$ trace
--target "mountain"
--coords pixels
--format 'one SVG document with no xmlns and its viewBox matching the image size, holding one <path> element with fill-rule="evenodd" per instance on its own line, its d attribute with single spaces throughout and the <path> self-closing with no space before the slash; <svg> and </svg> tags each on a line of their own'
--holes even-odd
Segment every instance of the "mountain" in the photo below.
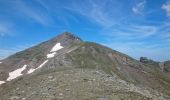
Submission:
<svg viewBox="0 0 170 100">
<path fill-rule="evenodd" d="M 168 61 L 162 63 L 148 60 L 144 57 L 139 61 L 127 55 L 104 46 L 96 43 L 90 42 L 86 42 L 81 39 L 73 34 L 68 32 L 66 32 L 60 35 L 33 47 L 17 53 L 5 59 L 1 60 L 0 67 L 0 100 L 42 100 L 170 100 L 170 84 L 169 67 L 170 63 Z M 161 66 L 168 71 L 162 71 Z"/>
<path fill-rule="evenodd" d="M 23 74 L 26 74 L 31 68 L 34 69 L 38 67 L 43 61 L 47 60 L 47 56 L 48 54 L 52 56 L 55 53 L 51 52 L 51 47 L 52 49 L 54 45 L 59 46 L 61 45 L 65 47 L 64 48 L 56 53 L 55 55 L 60 55 L 72 49 L 77 43 L 81 42 L 80 38 L 76 37 L 73 35 L 69 33 L 65 33 L 48 41 L 42 43 L 38 45 L 33 47 L 17 53 L 9 57 L 8 58 L 1 61 L 2 63 L 0 65 L 0 81 L 3 81 L 7 79 L 7 77 L 9 77 L 8 73 L 17 69 L 21 68 L 25 65 L 27 65 L 26 70 L 23 71 Z"/>
</svg>

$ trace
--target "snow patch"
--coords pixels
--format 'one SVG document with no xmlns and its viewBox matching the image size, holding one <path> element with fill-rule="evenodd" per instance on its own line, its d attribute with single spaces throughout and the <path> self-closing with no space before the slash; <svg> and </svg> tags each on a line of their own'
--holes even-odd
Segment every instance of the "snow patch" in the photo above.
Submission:
<svg viewBox="0 0 170 100">
<path fill-rule="evenodd" d="M 2 63 L 1 61 L 0 64 Z"/>
<path fill-rule="evenodd" d="M 9 73 L 9 77 L 8 77 L 7 81 L 11 81 L 11 80 L 16 78 L 22 75 L 22 73 L 21 72 L 25 70 L 27 66 L 28 65 L 24 65 L 23 67 Z"/>
<path fill-rule="evenodd" d="M 37 68 L 40 68 L 48 62 L 48 60 L 46 60 Z"/>
<path fill-rule="evenodd" d="M 54 46 L 51 50 L 49 54 L 45 55 L 48 57 L 46 58 L 52 58 L 56 55 L 56 51 L 57 51 L 63 48 L 63 45 L 62 47 L 60 43 L 56 43 L 56 45 L 54 45 Z M 35 72 L 34 71 L 40 68 L 48 62 L 48 60 L 45 61 L 38 67 L 34 69 L 32 68 L 26 73 L 28 74 Z"/>
<path fill-rule="evenodd" d="M 36 69 L 31 68 L 27 73 L 29 74 L 34 72 Z"/>
<path fill-rule="evenodd" d="M 63 48 L 63 45 L 62 47 L 60 43 L 57 43 L 51 50 L 50 52 L 55 52 Z"/>
<path fill-rule="evenodd" d="M 26 73 L 30 74 L 34 72 L 36 70 L 40 68 L 48 62 L 48 60 L 46 60 L 40 65 L 38 65 L 40 66 L 34 69 L 32 68 Z"/>
<path fill-rule="evenodd" d="M 52 52 L 54 53 L 47 54 L 47 58 L 51 58 L 55 56 L 56 52 Z"/>
<path fill-rule="evenodd" d="M 0 85 L 5 83 L 5 81 L 0 81 Z"/>
</svg>

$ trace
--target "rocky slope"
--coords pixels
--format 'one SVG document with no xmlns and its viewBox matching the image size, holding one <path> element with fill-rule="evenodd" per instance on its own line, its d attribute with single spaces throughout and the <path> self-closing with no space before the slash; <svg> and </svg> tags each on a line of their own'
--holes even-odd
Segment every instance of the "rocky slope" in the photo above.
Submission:
<svg viewBox="0 0 170 100">
<path fill-rule="evenodd" d="M 166 100 L 170 99 L 170 79 L 168 73 L 161 71 L 159 67 L 154 67 L 158 65 L 138 61 L 126 55 L 119 52 L 98 44 L 90 42 L 84 42 L 76 36 L 70 33 L 66 32 L 50 40 L 31 48 L 15 54 L 3 60 L 0 66 L 0 81 L 4 83 L 0 87 L 0 99 L 5 100 L 9 99 L 16 100 L 34 100 L 32 99 L 41 100 L 79 100 Z M 20 75 L 15 78 L 8 80 L 12 72 L 20 72 Z M 165 62 L 165 66 L 169 65 Z"/>
<path fill-rule="evenodd" d="M 140 63 L 141 62 L 144 64 L 150 65 L 160 68 L 160 70 L 166 73 L 169 73 L 170 71 L 170 61 L 168 61 L 160 62 L 149 59 L 146 57 L 141 57 L 140 59 Z"/>
<path fill-rule="evenodd" d="M 165 61 L 164 64 L 164 68 L 166 72 L 170 72 L 170 61 Z"/>
</svg>

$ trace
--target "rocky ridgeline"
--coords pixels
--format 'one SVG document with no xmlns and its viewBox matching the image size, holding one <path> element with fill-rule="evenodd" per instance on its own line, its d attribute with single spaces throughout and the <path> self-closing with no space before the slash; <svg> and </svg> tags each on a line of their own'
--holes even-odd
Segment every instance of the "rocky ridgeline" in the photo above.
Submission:
<svg viewBox="0 0 170 100">
<path fill-rule="evenodd" d="M 170 70 L 170 61 L 160 62 L 155 61 L 147 58 L 148 57 L 140 57 L 140 62 L 145 63 L 143 64 L 148 64 L 152 65 L 156 67 L 159 67 L 162 72 L 168 72 L 169 74 Z"/>
<path fill-rule="evenodd" d="M 136 60 L 129 56 L 120 52 L 111 49 L 105 46 L 96 43 L 90 42 L 84 42 L 78 37 L 70 33 L 66 32 L 56 37 L 20 52 L 10 56 L 8 58 L 1 60 L 0 67 L 0 100 L 56 100 L 121 100 L 170 100 L 170 80 L 168 72 L 170 63 L 168 61 L 163 63 L 153 61 L 145 57 L 141 57 L 140 61 Z"/>
</svg>

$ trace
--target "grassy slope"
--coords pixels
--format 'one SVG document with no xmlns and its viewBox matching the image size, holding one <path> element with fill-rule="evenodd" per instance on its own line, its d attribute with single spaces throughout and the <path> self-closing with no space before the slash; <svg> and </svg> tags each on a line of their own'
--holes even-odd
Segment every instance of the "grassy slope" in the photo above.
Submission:
<svg viewBox="0 0 170 100">
<path fill-rule="evenodd" d="M 113 75 L 113 73 L 119 76 L 120 78 L 129 82 L 133 82 L 128 78 L 131 78 L 136 81 L 142 81 L 144 80 L 140 80 L 134 75 L 139 75 L 140 77 L 140 73 L 130 74 L 128 77 L 128 74 L 124 71 L 131 71 L 131 69 L 133 69 L 132 71 L 144 70 L 145 71 L 154 78 L 146 77 L 144 78 L 148 79 L 147 78 L 151 81 L 151 85 L 154 84 L 158 84 L 153 86 L 154 89 L 156 85 L 157 87 L 155 88 L 159 88 L 161 92 L 164 92 L 169 95 L 168 91 L 170 90 L 169 87 L 169 83 L 170 83 L 168 78 L 162 74 L 159 70 L 154 68 L 154 66 L 151 66 L 145 65 L 142 67 L 139 62 L 124 54 L 118 52 L 106 47 L 99 45 L 95 43 L 88 42 L 84 42 L 79 44 L 77 49 L 65 55 L 67 55 L 67 56 L 72 62 L 73 67 L 75 67 L 79 69 L 86 69 L 101 70 L 110 75 Z M 40 84 L 41 84 L 41 81 L 43 80 L 48 82 L 48 80 L 44 79 L 49 72 L 42 74 L 38 74 L 35 76 L 25 79 L 19 78 L 16 82 L 14 81 L 15 85 L 14 83 L 13 86 L 9 88 L 8 85 L 12 85 L 11 84 L 10 82 L 6 87 L 0 89 L 1 90 L 9 90 L 3 93 L 7 93 L 8 96 L 17 93 L 15 89 L 21 86 L 24 90 L 24 87 L 28 87 L 27 85 L 27 81 L 30 85 L 32 84 L 35 87 Z M 131 62 L 132 63 L 125 66 L 121 64 L 122 62 L 122 58 L 124 58 L 124 57 L 129 59 L 127 60 Z M 124 69 L 126 70 L 122 71 L 117 68 L 119 66 L 124 66 L 121 68 L 126 68 Z M 59 74 L 54 75 L 56 74 L 53 72 L 50 73 L 54 76 L 58 76 Z M 113 60 L 110 56 L 110 54 L 113 55 L 115 55 Z M 138 97 L 136 93 L 132 93 L 132 94 L 129 92 L 130 95 L 135 95 Z M 36 78 L 40 76 L 43 79 L 40 80 Z M 54 83 L 50 83 L 48 86 L 52 85 Z M 47 83 L 44 83 L 42 84 L 47 85 Z M 123 93 L 121 94 L 120 92 L 120 95 L 124 95 Z M 64 78 L 62 79 L 66 81 L 68 81 L 64 79 Z M 9 92 L 11 90 L 14 92 Z M 32 82 L 31 84 L 28 81 Z M 56 72 L 58 71 L 56 70 L 55 70 Z M 39 87 L 40 89 L 42 88 L 40 87 Z M 26 85 L 25 83 L 26 80 Z"/>
<path fill-rule="evenodd" d="M 115 73 L 116 74 L 122 79 L 132 83 L 146 85 L 146 84 L 141 81 L 146 81 L 149 87 L 156 89 L 168 95 L 170 95 L 170 80 L 168 76 L 167 76 L 158 69 L 157 67 L 150 65 L 144 64 L 146 65 L 141 65 L 141 63 L 130 57 L 126 55 L 119 52 L 113 50 L 109 48 L 99 45 L 95 43 L 87 42 L 83 43 L 82 43 L 80 47 L 74 51 L 69 54 L 69 56 L 72 60 L 74 64 L 76 67 L 81 68 L 87 68 L 101 70 L 105 71 L 108 75 L 109 74 Z M 119 70 L 118 69 L 116 66 L 123 66 L 116 60 L 118 59 L 112 60 L 109 56 L 109 54 L 113 54 L 128 58 L 133 63 L 130 65 L 124 66 L 128 69 L 124 71 L 124 72 Z M 136 73 L 135 74 L 131 74 L 131 73 L 135 73 L 133 72 L 130 73 L 129 77 L 128 74 L 127 75 L 125 71 L 127 71 L 130 69 L 137 69 L 132 71 L 136 71 Z M 137 76 L 142 77 L 143 78 L 138 78 Z M 141 72 L 141 73 L 138 73 L 138 71 Z M 145 75 L 142 76 L 142 73 L 143 74 Z M 141 74 L 141 76 L 139 75 Z M 144 72 L 146 73 L 143 73 Z"/>
</svg>

